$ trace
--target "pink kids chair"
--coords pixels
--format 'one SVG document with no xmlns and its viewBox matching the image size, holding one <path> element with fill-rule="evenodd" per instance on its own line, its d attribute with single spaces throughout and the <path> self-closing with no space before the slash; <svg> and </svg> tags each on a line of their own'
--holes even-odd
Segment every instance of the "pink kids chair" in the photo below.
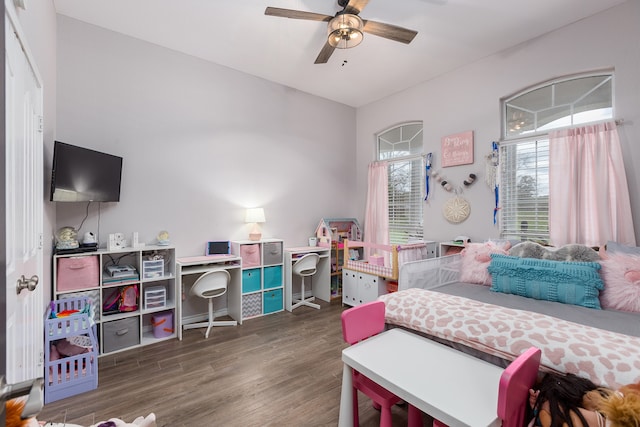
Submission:
<svg viewBox="0 0 640 427">
<path fill-rule="evenodd" d="M 509 364 L 501 376 L 499 383 L 497 415 L 502 421 L 502 427 L 520 427 L 524 425 L 524 418 L 529 400 L 529 389 L 533 387 L 536 381 L 539 369 L 541 356 L 541 350 L 535 347 L 531 347 Z M 432 426 L 437 427 L 445 427 L 446 425 L 435 419 Z"/>
<path fill-rule="evenodd" d="M 383 331 L 385 327 L 385 306 L 383 301 L 373 301 L 343 311 L 341 317 L 343 337 L 344 341 L 352 345 L 375 335 Z M 358 390 L 371 398 L 376 408 L 380 407 L 381 412 L 380 421 L 380 427 L 392 427 L 391 407 L 400 402 L 400 398 L 357 371 L 353 369 L 353 402 L 354 426 L 359 426 L 358 405 Z M 421 413 L 417 408 L 409 405 L 409 427 L 422 426 Z"/>
</svg>

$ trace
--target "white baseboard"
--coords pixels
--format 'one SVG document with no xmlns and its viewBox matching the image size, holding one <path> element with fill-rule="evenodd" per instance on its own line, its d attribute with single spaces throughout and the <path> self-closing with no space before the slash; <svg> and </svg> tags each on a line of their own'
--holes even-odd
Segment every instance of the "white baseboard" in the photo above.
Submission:
<svg viewBox="0 0 640 427">
<path fill-rule="evenodd" d="M 208 314 L 200 314 L 188 316 L 182 318 L 181 324 L 184 325 L 201 322 L 208 320 Z M 227 308 L 218 310 L 214 310 L 214 318 L 216 318 L 228 315 L 228 311 Z"/>
</svg>

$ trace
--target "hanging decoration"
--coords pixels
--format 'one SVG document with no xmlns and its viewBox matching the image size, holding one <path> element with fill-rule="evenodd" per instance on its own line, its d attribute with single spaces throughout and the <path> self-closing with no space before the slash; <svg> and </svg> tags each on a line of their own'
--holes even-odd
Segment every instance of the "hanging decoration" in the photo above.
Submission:
<svg viewBox="0 0 640 427">
<path fill-rule="evenodd" d="M 470 214 L 470 205 L 468 201 L 459 195 L 463 189 L 462 185 L 454 186 L 439 170 L 432 172 L 431 176 L 434 180 L 439 183 L 446 192 L 455 192 L 455 197 L 450 198 L 443 206 L 443 215 L 450 223 L 457 224 L 462 222 L 467 219 Z M 471 173 L 464 179 L 463 183 L 464 187 L 469 187 L 476 181 L 477 177 L 476 173 Z"/>
<path fill-rule="evenodd" d="M 432 172 L 431 176 L 436 182 L 440 183 L 442 187 L 445 191 L 450 192 L 455 190 L 457 194 L 460 191 L 462 191 L 462 187 L 458 186 L 458 187 L 454 189 L 454 185 L 443 176 L 441 171 L 440 170 Z M 476 173 L 471 173 L 464 179 L 463 183 L 465 187 L 469 187 L 476 181 L 477 177 Z"/>
<path fill-rule="evenodd" d="M 425 164 L 425 196 L 424 200 L 427 201 L 430 194 L 429 179 L 430 181 L 430 171 L 432 164 L 432 153 L 428 153 L 424 158 Z"/>
<path fill-rule="evenodd" d="M 443 214 L 445 218 L 448 221 L 454 224 L 460 223 L 467 219 L 470 214 L 470 206 L 469 202 L 465 199 L 456 194 L 456 196 L 448 200 L 443 207 Z"/>
<path fill-rule="evenodd" d="M 476 179 L 476 175 L 474 173 L 470 173 L 468 177 L 463 181 L 463 184 L 466 186 L 470 186 L 474 183 Z"/>
<path fill-rule="evenodd" d="M 486 171 L 485 176 L 485 181 L 488 186 L 493 189 L 495 202 L 495 206 L 493 212 L 493 222 L 495 226 L 497 223 L 497 216 L 499 208 L 499 175 L 498 171 L 499 163 L 499 150 L 498 143 L 494 141 L 492 144 L 492 151 L 486 158 L 486 163 L 485 167 Z"/>
</svg>

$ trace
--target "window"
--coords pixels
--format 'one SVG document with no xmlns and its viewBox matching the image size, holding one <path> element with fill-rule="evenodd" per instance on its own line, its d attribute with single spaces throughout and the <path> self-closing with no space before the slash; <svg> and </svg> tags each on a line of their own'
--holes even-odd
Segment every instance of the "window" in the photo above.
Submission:
<svg viewBox="0 0 640 427">
<path fill-rule="evenodd" d="M 613 76 L 609 73 L 577 76 L 549 82 L 511 97 L 502 101 L 503 115 L 503 139 L 500 145 L 500 163 L 501 237 L 509 239 L 534 240 L 543 243 L 549 243 L 548 212 L 549 180 L 549 150 L 548 131 L 555 129 L 600 121 L 613 118 L 613 107 L 612 92 Z"/>
<path fill-rule="evenodd" d="M 377 137 L 378 160 L 386 160 L 388 165 L 389 229 L 389 241 L 393 244 L 407 243 L 410 239 L 423 239 L 423 182 L 423 160 L 422 156 L 423 146 L 422 140 L 423 134 L 423 126 L 421 122 L 412 122 L 397 126 L 380 133 Z"/>
</svg>

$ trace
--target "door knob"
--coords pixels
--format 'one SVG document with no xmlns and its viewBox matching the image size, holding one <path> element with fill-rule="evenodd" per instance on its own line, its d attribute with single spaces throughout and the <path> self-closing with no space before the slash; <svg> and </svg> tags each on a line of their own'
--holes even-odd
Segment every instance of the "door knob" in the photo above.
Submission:
<svg viewBox="0 0 640 427">
<path fill-rule="evenodd" d="M 34 291 L 36 288 L 39 281 L 39 277 L 37 275 L 33 275 L 30 279 L 26 279 L 24 275 L 21 275 L 21 278 L 17 280 L 17 294 L 21 294 L 20 293 L 23 289 L 27 289 L 30 291 Z"/>
</svg>

